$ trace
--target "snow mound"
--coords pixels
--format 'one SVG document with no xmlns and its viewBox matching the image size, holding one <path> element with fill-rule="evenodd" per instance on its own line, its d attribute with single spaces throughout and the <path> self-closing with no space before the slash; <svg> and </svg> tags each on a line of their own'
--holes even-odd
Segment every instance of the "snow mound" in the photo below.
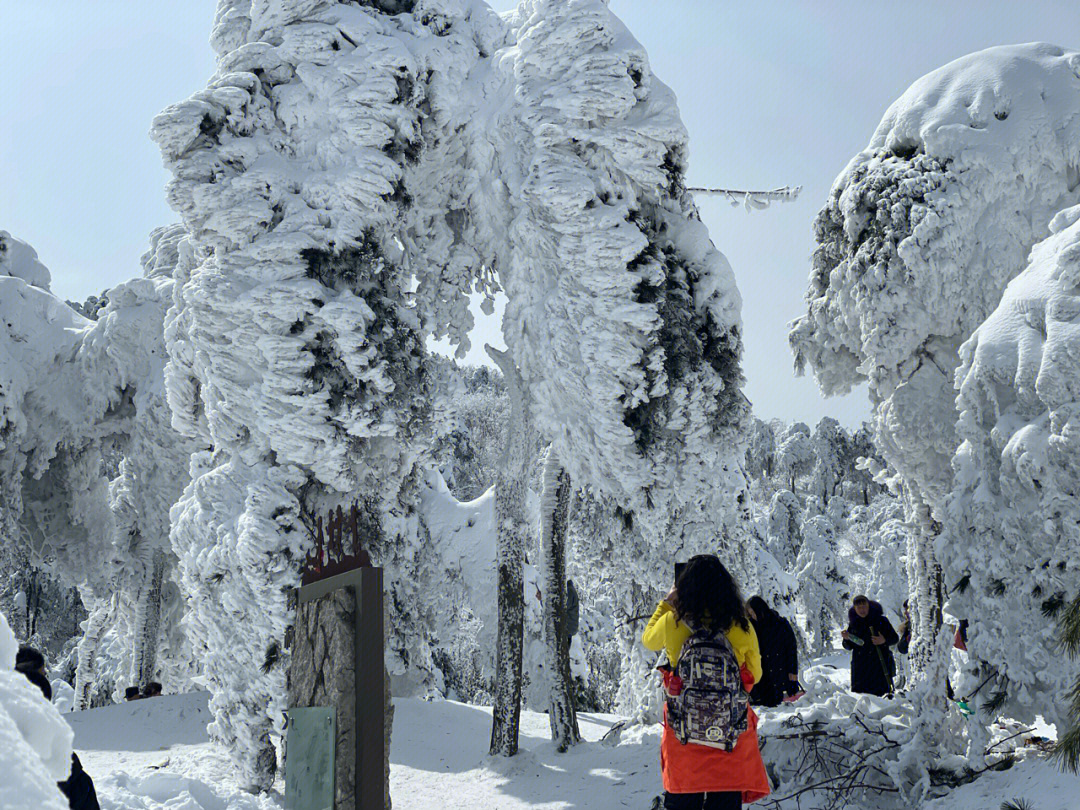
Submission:
<svg viewBox="0 0 1080 810">
<path fill-rule="evenodd" d="M 39 261 L 36 251 L 28 244 L 11 236 L 7 231 L 0 230 L 0 274 L 21 279 L 31 285 L 48 291 L 51 281 L 51 275 L 46 266 Z"/>
<path fill-rule="evenodd" d="M 22 675 L 13 670 L 17 643 L 5 617 L 0 613 L 0 810 L 25 810 L 30 807 L 40 810 L 65 810 L 69 803 L 54 784 L 69 776 L 71 766 L 72 732 L 58 712 L 44 697 L 38 688 Z"/>
<path fill-rule="evenodd" d="M 75 748 L 79 751 L 106 751 L 110 750 L 141 751 L 163 750 L 175 745 L 192 745 L 208 742 L 207 724 L 213 719 L 208 707 L 209 694 L 205 692 L 195 692 L 186 694 L 139 700 L 73 713 L 67 717 L 74 734 Z"/>
<path fill-rule="evenodd" d="M 1075 810 L 1080 789 L 1080 780 L 1074 775 L 1064 773 L 1054 764 L 1042 759 L 1030 758 L 1022 761 L 1007 770 L 988 772 L 972 783 L 959 787 L 945 796 L 925 803 L 920 810 L 982 810 L 1003 806 L 1008 800 L 1025 799 L 1029 806 L 1041 810 Z"/>
</svg>

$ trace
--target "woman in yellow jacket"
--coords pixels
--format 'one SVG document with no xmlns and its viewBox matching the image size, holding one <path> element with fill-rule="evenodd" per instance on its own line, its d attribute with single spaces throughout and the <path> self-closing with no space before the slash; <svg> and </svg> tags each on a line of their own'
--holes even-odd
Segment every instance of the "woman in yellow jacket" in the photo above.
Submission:
<svg viewBox="0 0 1080 810">
<path fill-rule="evenodd" d="M 756 635 L 746 616 L 745 607 L 737 584 L 715 555 L 698 555 L 689 560 L 672 591 L 661 601 L 643 634 L 642 643 L 652 651 L 665 650 L 671 666 L 677 665 L 682 646 L 692 633 L 683 618 L 696 625 L 724 627 L 740 667 L 744 687 L 748 692 L 762 676 L 761 658 Z M 768 795 L 770 787 L 757 742 L 757 716 L 748 706 L 748 728 L 739 737 L 733 750 L 727 751 L 693 743 L 680 744 L 667 722 L 665 718 L 661 750 L 661 763 L 665 793 L 664 808 L 670 810 L 737 810 L 743 802 L 750 803 Z"/>
</svg>

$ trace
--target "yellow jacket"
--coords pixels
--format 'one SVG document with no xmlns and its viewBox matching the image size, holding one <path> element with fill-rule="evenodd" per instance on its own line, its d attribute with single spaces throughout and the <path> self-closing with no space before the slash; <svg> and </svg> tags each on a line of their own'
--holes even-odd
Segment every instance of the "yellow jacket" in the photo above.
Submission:
<svg viewBox="0 0 1080 810">
<path fill-rule="evenodd" d="M 665 601 L 661 601 L 649 622 L 642 636 L 642 642 L 646 648 L 656 651 L 665 649 L 671 666 L 676 666 L 683 645 L 691 634 L 690 628 L 684 623 L 677 620 L 673 607 Z M 748 630 L 743 630 L 738 624 L 734 624 L 727 630 L 726 635 L 732 646 L 739 664 L 746 667 L 756 683 L 762 678 L 762 669 L 759 645 L 753 626 L 748 623 Z"/>
</svg>

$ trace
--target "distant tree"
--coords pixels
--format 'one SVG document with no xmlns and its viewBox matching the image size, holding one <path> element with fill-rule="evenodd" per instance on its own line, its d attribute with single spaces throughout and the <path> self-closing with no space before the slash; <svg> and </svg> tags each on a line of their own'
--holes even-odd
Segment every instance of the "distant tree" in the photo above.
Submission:
<svg viewBox="0 0 1080 810">
<path fill-rule="evenodd" d="M 850 440 L 846 432 L 836 419 L 829 417 L 823 417 L 815 428 L 811 441 L 815 458 L 813 473 L 814 488 L 824 503 L 828 504 L 829 498 L 839 490 L 843 480 L 845 462 L 850 453 Z"/>
<path fill-rule="evenodd" d="M 746 453 L 746 465 L 747 473 L 753 477 L 770 478 L 773 474 L 776 463 L 777 439 L 773 424 L 755 417 L 751 423 L 749 440 Z"/>
<path fill-rule="evenodd" d="M 883 485 L 874 481 L 874 475 L 866 461 L 873 460 L 883 466 L 884 462 L 873 442 L 873 432 L 869 423 L 863 423 L 851 436 L 842 460 L 842 475 L 853 491 L 852 497 L 858 497 L 864 506 L 868 506 L 874 496 L 883 490 Z"/>
<path fill-rule="evenodd" d="M 773 496 L 769 505 L 767 538 L 768 548 L 786 570 L 791 570 L 802 543 L 801 533 L 802 507 L 796 495 L 791 490 L 779 490 Z"/>
<path fill-rule="evenodd" d="M 815 462 L 814 446 L 811 440 L 811 431 L 805 423 L 796 422 L 786 428 L 779 438 L 776 454 L 776 462 L 779 469 L 787 478 L 789 491 L 795 492 L 798 478 L 810 472 Z"/>
<path fill-rule="evenodd" d="M 837 559 L 838 543 L 836 527 L 827 516 L 817 515 L 806 520 L 801 527 L 802 544 L 794 564 L 795 575 L 799 583 L 799 599 L 806 624 L 809 649 L 814 656 L 821 655 L 832 648 L 832 641 L 837 630 L 838 616 L 844 603 L 847 592 L 839 572 Z"/>
</svg>

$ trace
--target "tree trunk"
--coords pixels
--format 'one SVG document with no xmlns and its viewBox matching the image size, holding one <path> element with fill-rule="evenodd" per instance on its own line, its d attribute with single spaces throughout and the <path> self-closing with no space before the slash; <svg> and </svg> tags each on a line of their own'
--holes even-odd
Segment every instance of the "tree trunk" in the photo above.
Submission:
<svg viewBox="0 0 1080 810">
<path fill-rule="evenodd" d="M 74 711 L 80 711 L 90 708 L 92 692 L 96 677 L 96 655 L 100 641 L 111 613 L 111 604 L 110 600 L 101 599 L 90 611 L 84 635 L 78 646 Z"/>
<path fill-rule="evenodd" d="M 541 551 L 543 571 L 543 631 L 550 687 L 549 718 L 552 736 L 560 753 L 581 741 L 574 703 L 566 617 L 566 569 L 565 558 L 570 496 L 570 477 L 551 448 L 544 468 L 541 513 Z"/>
<path fill-rule="evenodd" d="M 136 609 L 134 638 L 135 642 L 132 665 L 132 683 L 143 687 L 153 679 L 156 666 L 156 655 L 158 644 L 162 587 L 166 559 L 164 551 L 159 549 L 154 552 L 151 568 L 140 594 Z"/>
<path fill-rule="evenodd" d="M 965 738 L 964 723 L 959 713 L 950 710 L 946 690 L 952 644 L 951 634 L 943 626 L 942 609 L 945 595 L 941 568 L 935 557 L 934 541 L 941 529 L 918 492 L 912 494 L 915 529 L 908 540 L 908 569 L 912 626 L 912 640 L 909 657 L 910 682 L 907 689 L 915 709 L 912 736 L 905 748 L 915 754 L 920 762 L 962 753 Z M 976 754 L 981 757 L 984 749 L 980 746 Z"/>
<path fill-rule="evenodd" d="M 929 509 L 920 499 L 915 508 L 916 530 L 910 534 L 908 543 L 909 607 L 913 624 L 912 642 L 909 663 L 914 677 L 923 676 L 933 669 L 939 669 L 933 660 L 939 656 L 937 638 L 943 622 L 942 611 L 944 596 L 941 567 L 935 558 L 934 541 L 941 528 L 932 518 Z"/>
<path fill-rule="evenodd" d="M 533 435 L 528 416 L 520 374 L 506 353 L 495 350 L 488 346 L 486 350 L 504 374 L 510 401 L 510 414 L 504 451 L 495 481 L 496 555 L 498 578 L 498 622 L 495 658 L 495 676 L 493 718 L 490 751 L 491 755 L 512 756 L 517 753 L 521 702 L 524 619 L 524 552 L 530 528 L 526 508 L 526 479 Z"/>
</svg>

